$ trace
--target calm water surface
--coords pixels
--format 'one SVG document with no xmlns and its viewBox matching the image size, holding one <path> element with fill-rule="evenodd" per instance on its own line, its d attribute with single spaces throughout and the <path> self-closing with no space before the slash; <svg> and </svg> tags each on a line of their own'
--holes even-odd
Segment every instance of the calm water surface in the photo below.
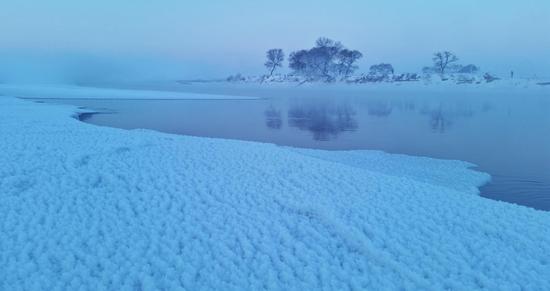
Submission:
<svg viewBox="0 0 550 291">
<path fill-rule="evenodd" d="M 374 149 L 388 152 L 468 161 L 479 165 L 478 169 L 492 174 L 492 181 L 481 189 L 484 197 L 520 204 L 542 210 L 550 210 L 550 95 L 545 91 L 518 89 L 511 92 L 486 90 L 482 93 L 473 89 L 450 93 L 444 91 L 420 92 L 401 90 L 382 91 L 337 87 L 311 88 L 268 88 L 211 84 L 198 84 L 192 85 L 172 84 L 163 86 L 154 85 L 156 89 L 262 97 L 257 100 L 49 100 L 58 103 L 66 103 L 93 109 L 107 113 L 89 116 L 85 121 L 93 124 L 127 129 L 144 128 L 179 134 L 268 142 L 281 145 L 332 150 Z M 153 84 L 132 87 L 152 89 Z"/>
</svg>

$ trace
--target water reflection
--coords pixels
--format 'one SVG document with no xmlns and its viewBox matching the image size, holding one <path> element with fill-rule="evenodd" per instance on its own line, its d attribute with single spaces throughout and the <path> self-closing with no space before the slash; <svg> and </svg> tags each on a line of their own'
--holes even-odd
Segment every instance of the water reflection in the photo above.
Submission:
<svg viewBox="0 0 550 291">
<path fill-rule="evenodd" d="M 310 131 L 313 135 L 313 140 L 326 141 L 335 138 L 341 133 L 345 131 L 354 131 L 358 128 L 358 124 L 355 118 L 356 112 L 348 105 L 341 105 L 333 106 L 326 104 L 321 105 L 304 105 L 292 106 L 288 112 L 288 122 L 289 126 L 299 128 L 297 129 Z"/>
<path fill-rule="evenodd" d="M 369 115 L 374 116 L 381 117 L 385 117 L 389 116 L 392 112 L 394 107 L 390 104 L 382 102 L 374 102 L 376 103 L 371 103 L 367 105 L 367 111 Z"/>
<path fill-rule="evenodd" d="M 341 133 L 347 131 L 355 131 L 358 129 L 357 114 L 354 108 L 359 108 L 357 104 L 351 105 L 347 103 L 339 104 L 313 102 L 290 105 L 288 111 L 288 126 L 311 132 L 314 140 L 321 141 L 335 140 Z M 388 118 L 394 114 L 397 116 L 407 113 L 417 114 L 428 117 L 428 125 L 431 131 L 437 133 L 446 133 L 454 123 L 457 118 L 472 118 L 476 112 L 486 113 L 492 109 L 490 103 L 484 103 L 478 108 L 473 109 L 470 105 L 460 104 L 444 104 L 437 102 L 435 104 L 430 102 L 422 104 L 416 104 L 410 101 L 404 102 L 371 101 L 365 104 L 366 110 L 359 110 L 364 114 L 377 118 L 379 117 Z M 282 111 L 274 106 L 270 104 L 264 111 L 266 128 L 282 130 L 283 122 Z"/>
<path fill-rule="evenodd" d="M 435 132 L 444 133 L 452 123 L 446 116 L 444 112 L 441 107 L 439 109 L 433 110 L 429 112 L 431 129 Z"/>
<path fill-rule="evenodd" d="M 427 116 L 429 116 L 429 124 L 432 131 L 439 133 L 444 133 L 448 131 L 454 122 L 458 118 L 470 118 L 474 116 L 476 110 L 475 110 L 468 106 L 455 105 L 451 106 L 444 106 L 440 104 L 437 106 L 432 106 L 426 105 L 420 110 L 420 114 Z M 479 111 L 484 113 L 490 110 L 489 108 L 484 110 L 483 106 Z"/>
<path fill-rule="evenodd" d="M 266 126 L 271 129 L 281 129 L 282 125 L 282 116 L 281 111 L 270 105 L 265 111 L 264 113 Z"/>
<path fill-rule="evenodd" d="M 50 100 L 46 102 L 68 103 L 72 105 L 95 109 L 108 108 L 117 114 L 97 114 L 89 117 L 86 122 L 104 126 L 111 126 L 129 129 L 144 128 L 179 134 L 259 141 L 289 146 L 336 150 L 361 149 L 374 149 L 406 154 L 464 160 L 478 164 L 481 170 L 495 174 L 493 183 L 481 190 L 484 196 L 522 204 L 550 211 L 549 187 L 550 143 L 550 100 L 545 96 L 503 96 L 500 92 L 490 95 L 474 93 L 444 96 L 439 93 L 410 93 L 409 97 L 347 91 L 340 95 L 328 96 L 324 89 L 308 92 L 305 88 L 300 91 L 280 91 L 272 93 L 264 99 L 252 101 L 239 101 L 173 100 L 167 101 L 133 100 Z M 536 186 L 530 181 L 543 181 L 545 186 Z"/>
</svg>

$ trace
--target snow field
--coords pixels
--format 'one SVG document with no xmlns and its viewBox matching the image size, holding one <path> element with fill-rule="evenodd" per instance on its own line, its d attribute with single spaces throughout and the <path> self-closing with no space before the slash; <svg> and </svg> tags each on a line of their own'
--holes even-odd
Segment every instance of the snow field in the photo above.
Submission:
<svg viewBox="0 0 550 291">
<path fill-rule="evenodd" d="M 387 154 L 374 151 L 331 152 L 280 147 L 268 144 L 172 135 L 143 130 L 128 131 L 85 124 L 73 118 L 77 109 L 67 106 L 39 104 L 8 97 L 0 97 L 0 229 L 0 290 L 261 290 L 453 289 L 543 290 L 550 288 L 550 213 L 477 197 L 477 187 L 488 181 L 488 175 L 471 170 L 468 163 Z"/>
<path fill-rule="evenodd" d="M 255 97 L 235 96 L 210 94 L 200 94 L 179 92 L 167 91 L 145 90 L 117 89 L 88 87 L 67 85 L 60 85 L 54 84 L 50 85 L 0 84 L 0 94 L 24 98 L 45 98 L 62 99 L 66 98 L 73 99 L 161 99 L 205 99 L 212 100 L 235 99 L 256 99 Z"/>
</svg>

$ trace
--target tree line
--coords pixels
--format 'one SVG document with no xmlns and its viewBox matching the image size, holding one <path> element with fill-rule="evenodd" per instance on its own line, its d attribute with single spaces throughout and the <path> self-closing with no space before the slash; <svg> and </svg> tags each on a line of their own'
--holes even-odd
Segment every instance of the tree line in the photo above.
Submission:
<svg viewBox="0 0 550 291">
<path fill-rule="evenodd" d="M 320 37 L 312 48 L 295 51 L 291 52 L 288 57 L 288 68 L 291 70 L 293 75 L 302 76 L 308 81 L 322 81 L 329 82 L 339 80 L 346 80 L 358 69 L 357 62 L 364 56 L 360 51 L 346 48 L 341 42 L 324 37 Z M 475 65 L 471 64 L 463 66 L 457 63 L 459 59 L 454 53 L 447 51 L 435 52 L 432 59 L 433 65 L 423 68 L 423 73 L 428 74 L 438 74 L 443 76 L 448 73 L 452 73 L 473 74 L 478 72 L 479 68 Z M 406 74 L 396 75 L 393 66 L 388 63 L 375 64 L 371 66 L 367 75 L 361 77 L 367 82 L 372 82 L 387 81 L 390 77 L 397 81 L 401 81 L 416 80 L 420 78 L 417 74 Z M 266 61 L 264 64 L 268 71 L 264 78 L 270 78 L 278 68 L 282 68 L 285 60 L 285 54 L 283 50 L 279 48 L 276 48 L 266 51 Z"/>
<path fill-rule="evenodd" d="M 292 52 L 289 56 L 288 65 L 294 74 L 306 77 L 309 80 L 317 80 L 332 81 L 338 79 L 344 79 L 350 76 L 358 67 L 355 63 L 364 56 L 357 50 L 348 49 L 339 42 L 321 36 L 316 42 L 315 46 L 309 49 L 304 49 Z M 282 49 L 269 49 L 266 54 L 267 61 L 264 64 L 270 72 L 268 76 L 272 76 L 274 71 L 278 68 L 283 66 L 285 56 Z"/>
</svg>

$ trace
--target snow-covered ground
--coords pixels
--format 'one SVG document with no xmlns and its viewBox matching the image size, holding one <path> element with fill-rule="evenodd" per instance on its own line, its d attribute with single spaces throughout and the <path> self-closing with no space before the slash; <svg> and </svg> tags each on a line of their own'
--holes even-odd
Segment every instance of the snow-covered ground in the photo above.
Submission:
<svg viewBox="0 0 550 291">
<path fill-rule="evenodd" d="M 498 78 L 495 80 L 487 82 L 482 74 L 454 74 L 446 75 L 444 80 L 438 75 L 427 75 L 413 74 L 418 76 L 417 81 L 398 81 L 394 80 L 394 75 L 390 75 L 387 79 L 380 81 L 363 81 L 364 75 L 353 76 L 346 80 L 337 80 L 332 82 L 314 81 L 308 81 L 305 77 L 290 75 L 277 74 L 270 77 L 262 76 L 242 76 L 240 75 L 232 76 L 222 82 L 237 84 L 261 84 L 265 86 L 272 84 L 280 86 L 284 84 L 298 86 L 308 86 L 306 85 L 318 86 L 323 84 L 333 86 L 337 85 L 356 86 L 360 88 L 366 88 L 373 87 L 377 89 L 386 88 L 404 87 L 414 89 L 439 88 L 468 89 L 468 88 L 477 90 L 486 88 L 489 89 L 523 89 L 527 88 L 532 89 L 550 88 L 550 78 Z M 397 74 L 397 76 L 402 76 L 406 74 Z"/>
<path fill-rule="evenodd" d="M 550 213 L 478 197 L 476 188 L 489 180 L 488 175 L 471 170 L 468 163 L 388 154 L 368 151 L 336 152 L 287 148 L 269 144 L 171 135 L 151 131 L 105 128 L 82 123 L 73 118 L 78 109 L 68 106 L 41 104 L 0 95 L 0 290 L 205 290 L 257 290 L 261 289 L 304 290 L 390 289 L 457 290 L 487 289 L 496 290 L 550 290 Z"/>
<path fill-rule="evenodd" d="M 123 99 L 257 99 L 253 97 L 206 94 L 199 94 L 168 91 L 146 90 L 114 89 L 55 84 L 42 85 L 10 84 L 0 84 L 0 94 L 25 98 L 68 98 Z"/>
</svg>

